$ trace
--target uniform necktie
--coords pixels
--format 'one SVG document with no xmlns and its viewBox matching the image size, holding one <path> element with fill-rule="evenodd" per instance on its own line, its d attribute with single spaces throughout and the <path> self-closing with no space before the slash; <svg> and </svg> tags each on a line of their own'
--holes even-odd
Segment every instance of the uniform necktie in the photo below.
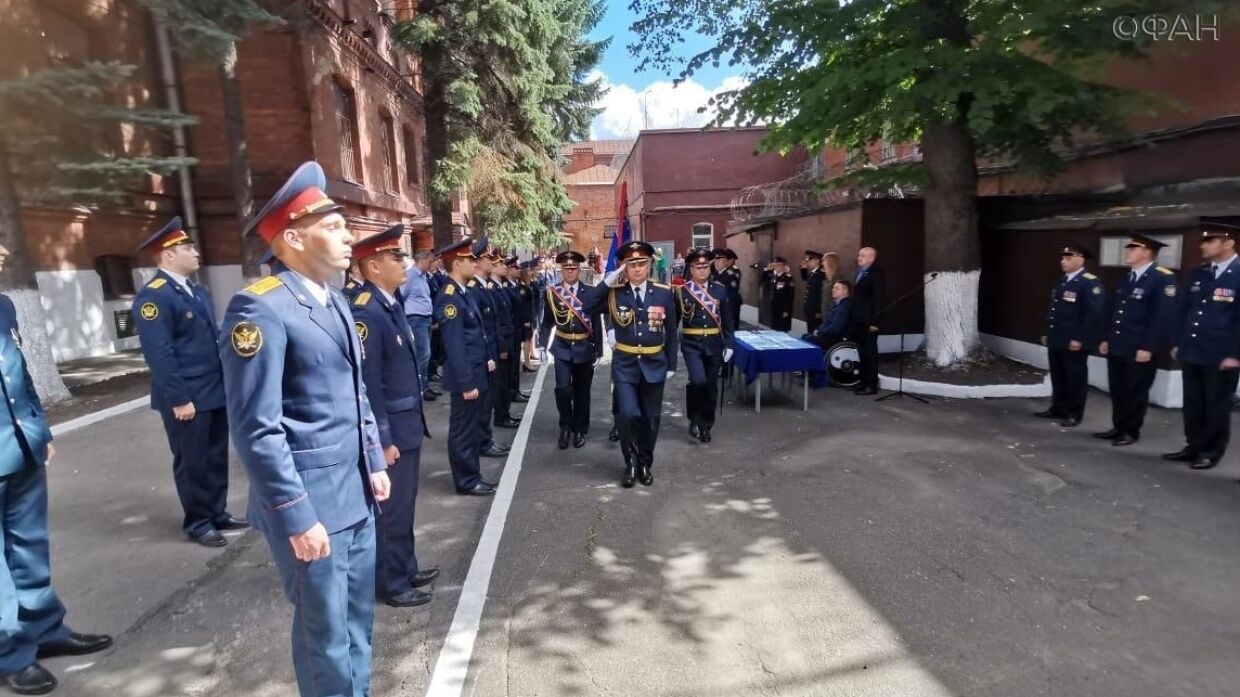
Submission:
<svg viewBox="0 0 1240 697">
<path fill-rule="evenodd" d="M 1135 284 L 1137 280 L 1137 274 L 1135 270 L 1130 272 L 1130 276 L 1129 280 L 1130 282 L 1131 283 Z"/>
<path fill-rule="evenodd" d="M 643 300 L 641 288 L 639 287 L 634 289 L 634 293 L 636 298 L 637 303 L 640 307 L 643 304 Z"/>
<path fill-rule="evenodd" d="M 1221 264 L 1214 264 L 1212 267 L 1213 274 L 1216 279 L 1219 275 L 1221 268 Z"/>
</svg>

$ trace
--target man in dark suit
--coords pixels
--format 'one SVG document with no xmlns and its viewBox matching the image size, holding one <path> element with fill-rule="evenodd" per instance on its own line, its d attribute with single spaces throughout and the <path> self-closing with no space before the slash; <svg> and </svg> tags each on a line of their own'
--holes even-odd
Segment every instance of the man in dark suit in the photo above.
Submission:
<svg viewBox="0 0 1240 697">
<path fill-rule="evenodd" d="M 857 395 L 873 395 L 877 393 L 878 383 L 878 339 L 880 312 L 886 308 L 887 298 L 885 277 L 881 268 L 876 266 L 877 252 L 873 247 L 864 247 L 859 250 L 857 258 L 857 269 L 853 285 L 851 316 L 852 323 L 851 336 L 859 350 L 861 378 L 856 390 Z"/>
<path fill-rule="evenodd" d="M 243 229 L 245 235 L 258 234 L 274 251 L 273 273 L 236 294 L 230 303 L 221 335 L 220 350 L 233 443 L 250 477 L 250 521 L 267 540 L 293 612 L 292 651 L 295 674 L 301 695 L 364 695 L 369 687 L 375 577 L 375 504 L 387 500 L 390 486 L 383 452 L 362 374 L 362 349 L 344 297 L 328 283 L 350 264 L 352 236 L 338 205 L 325 195 L 326 177 L 317 162 L 304 163 Z"/>
<path fill-rule="evenodd" d="M 158 269 L 153 279 L 141 289 L 134 300 L 132 314 L 151 377 L 151 408 L 160 413 L 173 457 L 173 477 L 184 515 L 182 529 L 189 538 L 207 547 L 221 547 L 228 543 L 220 531 L 248 528 L 247 522 L 226 512 L 228 480 L 228 425 L 221 364 L 216 347 L 218 335 L 212 304 L 204 289 L 190 278 L 200 267 L 200 255 L 189 236 L 182 229 L 181 219 L 176 217 L 140 245 L 137 251 L 153 256 Z"/>
<path fill-rule="evenodd" d="M 51 431 L 22 353 L 22 337 L 13 301 L 0 293 L 0 397 L 4 405 L 0 412 L 0 536 L 5 589 L 0 596 L 0 683 L 19 694 L 47 694 L 54 690 L 58 681 L 37 659 L 59 656 L 77 656 L 104 650 L 113 644 L 110 636 L 73 633 L 64 623 L 66 610 L 51 584 L 46 467 L 54 457 Z M 0 271 L 9 253 L 0 245 Z"/>
<path fill-rule="evenodd" d="M 833 303 L 824 320 L 815 330 L 802 336 L 803 340 L 818 346 L 825 351 L 848 338 L 851 327 L 851 313 L 852 301 L 851 296 L 852 284 L 845 280 L 838 280 L 831 286 L 831 295 Z"/>
<path fill-rule="evenodd" d="M 1054 287 L 1042 342 L 1047 348 L 1052 390 L 1051 406 L 1034 414 L 1041 418 L 1059 419 L 1062 427 L 1075 427 L 1082 421 L 1088 389 L 1088 356 L 1098 343 L 1102 329 L 1105 300 L 1102 284 L 1097 276 L 1085 270 L 1085 262 L 1093 256 L 1084 246 L 1070 243 L 1063 248 L 1060 258 L 1061 273 Z"/>
</svg>

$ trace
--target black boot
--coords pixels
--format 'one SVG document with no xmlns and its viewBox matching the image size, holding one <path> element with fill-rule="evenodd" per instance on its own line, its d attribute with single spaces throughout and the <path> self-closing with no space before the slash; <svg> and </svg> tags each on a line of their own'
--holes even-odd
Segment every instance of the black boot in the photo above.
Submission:
<svg viewBox="0 0 1240 697">
<path fill-rule="evenodd" d="M 625 471 L 620 483 L 623 488 L 632 488 L 635 484 L 637 473 L 636 465 L 629 461 L 626 465 Z"/>
<path fill-rule="evenodd" d="M 557 445 L 560 450 L 564 450 L 568 448 L 571 436 L 571 431 L 568 429 L 561 429 L 559 436 Z"/>
<path fill-rule="evenodd" d="M 691 421 L 689 428 L 689 432 L 691 437 L 695 438 L 699 438 L 699 427 L 697 423 Z"/>
<path fill-rule="evenodd" d="M 572 443 L 574 448 L 582 448 L 586 443 L 586 434 L 584 433 L 578 432 L 573 434 Z"/>
<path fill-rule="evenodd" d="M 710 443 L 712 439 L 711 432 L 710 428 L 703 426 L 700 430 L 698 437 L 699 441 L 703 443 Z"/>
<path fill-rule="evenodd" d="M 613 425 L 609 433 L 608 440 L 612 442 L 616 442 L 620 440 L 618 426 Z"/>
<path fill-rule="evenodd" d="M 644 486 L 651 486 L 654 480 L 650 464 L 642 464 L 637 469 L 637 477 L 639 482 Z"/>
</svg>

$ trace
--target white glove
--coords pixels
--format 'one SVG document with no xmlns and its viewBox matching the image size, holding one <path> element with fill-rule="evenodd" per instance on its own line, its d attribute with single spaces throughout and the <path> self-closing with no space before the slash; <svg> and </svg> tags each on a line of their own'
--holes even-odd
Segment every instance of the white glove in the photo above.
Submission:
<svg viewBox="0 0 1240 697">
<path fill-rule="evenodd" d="M 604 283 L 608 286 L 614 286 L 624 270 L 624 263 L 622 262 L 617 267 L 617 268 L 607 273 L 604 279 Z"/>
<path fill-rule="evenodd" d="M 675 375 L 676 371 L 672 370 L 666 372 L 666 374 L 665 379 L 669 380 Z"/>
<path fill-rule="evenodd" d="M 610 348 L 614 349 L 616 345 L 616 338 L 614 329 L 608 329 L 606 336 L 606 340 Z"/>
<path fill-rule="evenodd" d="M 734 353 L 734 349 L 728 348 L 723 350 L 723 361 L 726 363 L 730 361 Z"/>
</svg>

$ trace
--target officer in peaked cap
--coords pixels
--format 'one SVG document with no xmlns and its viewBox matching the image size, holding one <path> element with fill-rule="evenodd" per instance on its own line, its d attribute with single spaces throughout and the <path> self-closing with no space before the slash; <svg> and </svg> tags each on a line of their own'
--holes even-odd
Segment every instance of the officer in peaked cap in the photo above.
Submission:
<svg viewBox="0 0 1240 697">
<path fill-rule="evenodd" d="M 609 288 L 602 282 L 592 287 L 580 281 L 581 266 L 586 260 L 582 254 L 572 250 L 559 253 L 555 259 L 561 270 L 561 282 L 548 284 L 545 292 L 544 317 L 541 327 L 541 343 L 555 360 L 554 365 L 556 385 L 555 392 L 560 431 L 557 444 L 560 450 L 568 448 L 570 440 L 576 449 L 585 445 L 590 422 L 590 399 L 595 363 L 603 356 L 602 319 L 600 315 Z"/>
<path fill-rule="evenodd" d="M 429 436 L 424 417 L 421 386 L 412 329 L 405 315 L 400 288 L 405 283 L 406 255 L 400 243 L 405 227 L 397 223 L 381 233 L 353 242 L 353 253 L 364 282 L 349 305 L 362 349 L 363 376 L 391 480 L 390 497 L 380 505 L 382 518 L 377 535 L 377 593 L 389 606 L 411 607 L 429 603 L 432 594 L 420 589 L 432 583 L 439 573 L 437 568 L 420 568 L 415 551 L 414 524 L 423 438 Z"/>
<path fill-rule="evenodd" d="M 1099 342 L 1106 300 L 1099 278 L 1085 269 L 1086 262 L 1093 258 L 1092 252 L 1080 245 L 1074 243 L 1064 246 L 1060 254 L 1061 274 L 1052 290 L 1051 299 L 1042 340 L 1047 349 L 1052 387 L 1052 398 L 1049 408 L 1034 414 L 1042 418 L 1058 419 L 1063 427 L 1075 427 L 1082 421 L 1088 389 L 1088 355 Z"/>
<path fill-rule="evenodd" d="M 513 337 L 510 346 L 508 367 L 509 371 L 508 380 L 509 403 L 527 403 L 530 395 L 520 390 L 522 366 L 522 349 L 527 333 L 532 331 L 532 321 L 530 317 L 530 300 L 520 281 L 520 261 L 516 255 L 508 255 L 503 258 L 503 276 L 502 285 L 507 294 L 512 311 Z"/>
<path fill-rule="evenodd" d="M 770 294 L 770 326 L 773 330 L 786 332 L 791 329 L 795 290 L 794 279 L 789 271 L 786 259 L 781 256 L 776 256 L 763 272 L 762 281 Z"/>
<path fill-rule="evenodd" d="M 626 242 L 618 251 L 625 282 L 608 291 L 608 310 L 615 340 L 612 374 L 618 411 L 617 422 L 626 467 L 620 486 L 630 489 L 637 480 L 647 487 L 653 483 L 652 469 L 660 422 L 665 381 L 675 373 L 677 365 L 678 318 L 675 298 L 669 286 L 648 280 L 655 249 L 645 241 Z"/>
<path fill-rule="evenodd" d="M 741 290 L 742 271 L 735 265 L 738 258 L 734 250 L 723 248 L 717 248 L 712 251 L 714 262 L 711 279 L 723 284 L 728 291 L 729 308 L 733 316 L 733 325 L 739 328 L 741 308 L 743 304 Z"/>
<path fill-rule="evenodd" d="M 484 236 L 472 245 L 471 252 L 475 261 L 474 275 L 467 284 L 467 290 L 474 292 L 473 299 L 482 313 L 489 355 L 494 366 L 488 374 L 489 387 L 482 395 L 482 411 L 478 414 L 481 430 L 480 456 L 501 458 L 507 456 L 509 449 L 495 442 L 492 424 L 492 417 L 500 392 L 507 390 L 507 376 L 498 369 L 507 354 L 505 326 L 510 320 L 505 313 L 490 278 L 495 256 L 488 238 Z"/>
<path fill-rule="evenodd" d="M 800 268 L 801 279 L 805 284 L 805 294 L 803 298 L 803 312 L 808 332 L 812 333 L 823 320 L 823 293 L 827 277 L 822 267 L 823 254 L 815 250 L 806 250 Z"/>
<path fill-rule="evenodd" d="M 1200 245 L 1204 263 L 1193 270 L 1184 293 L 1184 310 L 1175 355 L 1181 363 L 1184 400 L 1183 414 L 1186 446 L 1177 452 L 1164 454 L 1164 459 L 1187 462 L 1193 469 L 1208 469 L 1216 466 L 1225 454 L 1230 438 L 1231 408 L 1240 373 L 1240 264 L 1235 247 L 1240 237 L 1240 221 L 1205 218 L 1200 223 Z"/>
<path fill-rule="evenodd" d="M 226 512 L 228 482 L 228 426 L 222 368 L 216 347 L 218 334 L 212 302 L 204 289 L 190 278 L 199 269 L 200 255 L 187 233 L 183 231 L 180 217 L 175 217 L 138 247 L 138 252 L 152 257 L 158 269 L 151 281 L 138 292 L 133 305 L 133 319 L 151 375 L 151 408 L 160 413 L 173 457 L 173 476 L 184 515 L 182 529 L 189 538 L 207 547 L 220 547 L 228 543 L 220 531 L 248 528 L 246 521 Z"/>
<path fill-rule="evenodd" d="M 711 442 L 718 394 L 718 381 L 722 365 L 730 360 L 733 348 L 733 334 L 735 330 L 729 309 L 727 289 L 721 283 L 709 281 L 712 256 L 708 249 L 691 249 L 684 258 L 690 275 L 685 284 L 675 289 L 679 314 L 682 320 L 680 345 L 690 379 L 686 387 L 686 413 L 690 422 L 690 434 L 704 444 Z"/>
<path fill-rule="evenodd" d="M 484 496 L 495 494 L 494 484 L 483 479 L 480 466 L 480 451 L 483 441 L 482 426 L 486 392 L 490 389 L 490 373 L 496 369 L 493 338 L 489 333 L 489 324 L 481 308 L 486 293 L 475 284 L 471 285 L 475 271 L 475 245 L 472 240 L 464 239 L 440 249 L 437 253 L 444 262 L 447 278 L 435 301 L 434 316 L 440 330 L 444 347 L 442 384 L 443 390 L 450 395 L 450 413 L 448 443 L 448 458 L 457 494 Z"/>
<path fill-rule="evenodd" d="M 383 449 L 362 376 L 362 350 L 345 298 L 328 283 L 350 265 L 352 237 L 338 204 L 326 195 L 326 177 L 317 162 L 302 164 L 243 229 L 244 235 L 257 235 L 275 251 L 274 272 L 233 296 L 224 322 L 220 347 L 233 442 L 250 478 L 250 521 L 265 535 L 294 612 L 292 638 L 294 667 L 301 695 L 354 695 L 368 692 L 375 588 L 375 504 L 388 499 L 389 483 Z"/>
<path fill-rule="evenodd" d="M 1148 406 L 1148 395 L 1156 374 L 1156 357 L 1171 348 L 1174 342 L 1178 311 L 1177 284 L 1174 272 L 1156 264 L 1158 252 L 1165 244 L 1148 236 L 1133 233 L 1125 247 L 1126 263 L 1130 270 L 1119 283 L 1112 298 L 1105 340 L 1099 345 L 1099 353 L 1107 357 L 1109 387 L 1112 406 L 1112 428 L 1094 435 L 1117 446 L 1131 445 L 1138 440 Z"/>
</svg>

